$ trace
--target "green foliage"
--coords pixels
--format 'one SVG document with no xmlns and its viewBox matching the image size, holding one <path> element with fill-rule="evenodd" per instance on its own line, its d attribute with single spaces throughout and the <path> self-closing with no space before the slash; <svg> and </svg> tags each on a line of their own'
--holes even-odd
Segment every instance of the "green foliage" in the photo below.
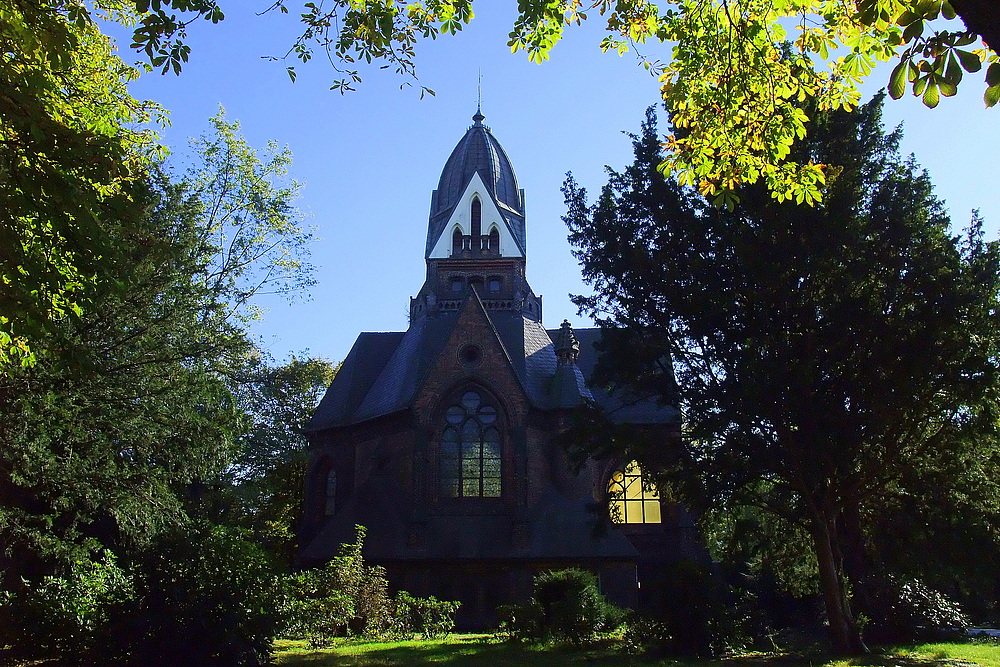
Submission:
<svg viewBox="0 0 1000 667">
<path fill-rule="evenodd" d="M 285 364 L 276 364 L 261 353 L 248 358 L 229 374 L 228 381 L 243 419 L 236 443 L 238 451 L 229 467 L 214 480 L 207 480 L 195 506 L 190 510 L 211 521 L 245 529 L 270 553 L 274 561 L 287 570 L 292 567 L 297 546 L 296 533 L 302 510 L 301 492 L 308 460 L 308 444 L 304 430 L 325 390 L 335 376 L 336 366 L 322 359 L 293 357 Z"/>
<path fill-rule="evenodd" d="M 454 628 L 455 621 L 454 617 L 461 604 L 457 601 L 438 600 L 433 596 L 426 598 L 415 597 L 405 591 L 399 591 L 393 599 L 397 624 L 402 630 L 401 635 L 405 638 L 412 638 L 418 634 L 423 640 L 440 639 L 446 637 Z"/>
<path fill-rule="evenodd" d="M 307 261 L 313 232 L 301 226 L 303 215 L 293 206 L 301 184 L 287 178 L 292 158 L 289 148 L 280 149 L 275 142 L 269 142 L 262 153 L 250 146 L 240 133 L 239 121 L 226 121 L 224 110 L 209 119 L 214 131 L 191 141 L 195 162 L 182 176 L 193 202 L 198 206 L 202 238 L 211 251 L 201 277 L 212 292 L 225 300 L 220 304 L 232 316 L 244 321 L 259 317 L 260 312 L 251 301 L 256 294 L 280 294 L 292 297 L 314 286 L 313 268 Z"/>
<path fill-rule="evenodd" d="M 632 50 L 641 66 L 655 76 L 665 105 L 680 130 L 669 137 L 661 168 L 699 191 L 717 206 L 730 207 L 738 200 L 737 188 L 762 181 L 777 200 L 816 205 L 828 176 L 838 165 L 791 156 L 792 146 L 805 137 L 807 123 L 819 112 L 857 107 L 861 86 L 878 62 L 900 60 L 887 82 L 891 96 L 900 97 L 908 84 L 927 106 L 936 106 L 941 97 L 954 95 L 965 73 L 978 74 L 986 65 L 984 102 L 990 107 L 1000 99 L 1000 63 L 995 52 L 1000 42 L 989 0 L 862 0 L 741 0 L 736 3 L 717 0 L 522 0 L 507 43 L 513 52 L 524 51 L 531 62 L 544 63 L 569 26 L 581 23 L 596 12 L 607 31 L 599 47 L 620 55 Z M 331 88 L 346 93 L 362 80 L 357 63 L 375 63 L 415 79 L 415 50 L 418 40 L 456 33 L 473 18 L 473 0 L 438 0 L 417 4 L 399 0 L 339 0 L 325 3 L 303 2 L 298 11 L 303 31 L 283 57 L 308 62 L 318 51 L 325 54 L 340 77 Z M 173 3 L 196 16 L 212 16 L 213 2 Z M 269 10 L 288 14 L 295 2 L 278 0 Z M 146 18 L 137 42 L 151 43 Z M 960 15 L 965 26 L 948 23 Z M 288 75 L 295 80 L 295 66 L 288 66 Z"/>
<path fill-rule="evenodd" d="M 133 555 L 132 563 L 124 570 L 108 551 L 99 561 L 74 562 L 64 575 L 48 575 L 10 598 L 4 638 L 22 657 L 54 658 L 86 664 L 146 665 L 151 664 L 258 665 L 267 663 L 276 629 L 278 597 L 277 579 L 259 548 L 228 529 L 201 524 L 172 530 L 157 537 L 144 551 Z"/>
<path fill-rule="evenodd" d="M 645 625 L 649 634 L 647 648 L 657 652 L 678 655 L 718 656 L 745 643 L 749 624 L 748 609 L 740 603 L 719 576 L 710 571 L 708 565 L 683 558 L 663 567 L 654 581 L 644 582 L 644 588 L 652 589 L 653 602 L 650 611 L 651 621 Z M 642 633 L 635 633 L 640 640 Z"/>
<path fill-rule="evenodd" d="M 250 304 L 255 288 L 244 282 L 254 275 L 285 276 L 278 285 L 288 288 L 305 283 L 284 272 L 288 257 L 255 250 L 250 255 L 234 251 L 263 242 L 282 248 L 284 233 L 295 248 L 305 239 L 295 224 L 287 190 L 272 187 L 257 160 L 231 126 L 217 119 L 222 136 L 191 182 L 172 182 L 157 168 L 145 182 L 132 184 L 130 195 L 142 215 L 102 220 L 102 232 L 112 238 L 122 259 L 103 274 L 116 287 L 96 292 L 86 313 L 51 326 L 35 347 L 46 352 L 33 368 L 11 368 L 0 376 L 0 433 L 4 463 L 0 468 L 0 540 L 6 583 L 15 587 L 21 574 L 37 575 L 51 570 L 53 562 L 83 560 L 99 546 L 124 547 L 141 544 L 166 527 L 184 522 L 186 498 L 199 481 L 219 478 L 239 448 L 236 439 L 246 424 L 231 390 L 233 372 L 244 367 L 250 347 L 238 311 Z M 226 172 L 247 200 L 268 202 L 263 210 L 284 212 L 258 224 L 253 212 L 219 203 L 232 193 L 218 185 Z M 221 221 L 211 210 L 241 217 L 242 223 Z M 257 288 L 267 282 L 254 277 Z"/>
<path fill-rule="evenodd" d="M 970 619 L 962 610 L 959 604 L 942 593 L 930 588 L 918 580 L 900 580 L 891 577 L 885 593 L 887 605 L 886 618 L 880 620 L 890 631 L 892 640 L 897 642 L 913 641 L 922 629 L 928 631 L 946 629 L 959 630 L 970 626 Z"/>
<path fill-rule="evenodd" d="M 110 552 L 104 552 L 100 560 L 74 562 L 64 576 L 46 575 L 36 584 L 25 589 L 7 601 L 7 618 L 0 636 L 0 642 L 15 647 L 15 651 L 27 659 L 57 656 L 75 656 L 80 663 L 97 664 L 121 659 L 116 643 L 110 640 L 113 630 L 124 621 L 123 616 L 134 596 L 131 577 L 119 567 L 115 558 Z"/>
<path fill-rule="evenodd" d="M 596 373 L 602 380 L 672 400 L 678 387 L 688 437 L 677 449 L 650 448 L 641 455 L 694 507 L 739 513 L 743 507 L 757 508 L 798 526 L 810 542 L 838 650 L 862 650 L 846 587 L 869 578 L 879 566 L 879 517 L 898 504 L 929 517 L 937 510 L 921 498 L 948 497 L 952 518 L 997 516 L 997 424 L 1000 248 L 982 237 L 981 221 L 974 220 L 965 236 L 953 236 L 926 174 L 897 155 L 899 133 L 885 135 L 879 123 L 880 100 L 853 114 L 821 114 L 800 146 L 798 156 L 843 165 L 820 207 L 776 203 L 758 186 L 740 190 L 741 205 L 731 212 L 711 209 L 699 195 L 658 174 L 661 150 L 652 115 L 635 141 L 636 163 L 622 173 L 613 171 L 594 207 L 572 181 L 567 182 L 568 225 L 595 297 L 577 299 L 629 344 L 610 346 Z M 581 444 L 598 429 L 581 429 Z M 899 540 L 884 547 L 903 555 Z M 663 360 L 672 359 L 678 382 L 673 377 Z"/>
<path fill-rule="evenodd" d="M 365 533 L 364 526 L 358 526 L 354 543 L 340 545 L 339 555 L 320 568 L 302 571 L 288 576 L 284 614 L 286 635 L 305 638 L 314 646 L 327 645 L 336 637 L 355 635 L 377 638 L 411 638 L 418 633 L 426 639 L 446 635 L 454 626 L 454 615 L 461 603 L 430 598 L 416 598 L 403 590 L 390 597 L 384 568 L 366 563 L 362 555 Z"/>
<path fill-rule="evenodd" d="M 0 167 L 0 281 L 0 368 L 16 364 L 31 365 L 39 355 L 38 341 L 62 323 L 79 315 L 104 293 L 116 287 L 119 264 L 128 260 L 116 230 L 136 223 L 144 204 L 134 198 L 133 184 L 144 178 L 151 158 L 160 151 L 151 134 L 141 129 L 143 123 L 162 112 L 157 106 L 132 99 L 125 86 L 137 73 L 112 54 L 111 42 L 92 24 L 84 4 L 59 0 L 45 2 L 5 3 L 0 8 L 0 136 L 4 147 Z M 121 4 L 109 0 L 96 3 L 107 10 Z"/>
<path fill-rule="evenodd" d="M 547 634 L 567 638 L 577 643 L 591 636 L 603 626 L 606 602 L 599 591 L 596 576 L 588 571 L 573 569 L 544 572 L 534 578 L 534 600 L 542 609 L 542 630 Z"/>
<path fill-rule="evenodd" d="M 496 611 L 499 623 L 496 636 L 502 639 L 510 641 L 541 641 L 545 636 L 543 629 L 543 612 L 541 606 L 534 599 L 526 603 L 518 603 L 501 605 L 497 607 Z"/>
<path fill-rule="evenodd" d="M 615 630 L 623 621 L 626 614 L 609 603 L 599 591 L 597 579 L 593 573 L 575 568 L 539 573 L 534 580 L 534 593 L 531 601 L 524 604 L 503 605 L 497 610 L 500 617 L 500 635 L 519 640 L 568 640 L 576 644 L 592 638 L 597 632 Z"/>
<path fill-rule="evenodd" d="M 263 552 L 255 545 L 241 538 L 238 533 L 221 527 L 199 525 L 189 529 L 173 531 L 154 542 L 139 558 L 134 568 L 137 603 L 127 635 L 127 644 L 135 664 L 260 665 L 268 662 L 278 625 L 279 586 Z"/>
<path fill-rule="evenodd" d="M 344 636 L 348 633 L 349 623 L 354 617 L 354 600 L 337 588 L 337 579 L 331 568 L 320 568 L 298 572 L 288 576 L 285 581 L 286 595 L 282 611 L 283 625 L 282 635 L 307 639 L 312 646 L 322 646 L 330 644 L 335 638 Z"/>
<path fill-rule="evenodd" d="M 116 267 L 114 279 L 124 287 L 104 293 L 81 317 L 59 324 L 39 345 L 46 353 L 34 368 L 12 369 L 0 378 L 0 439 L 4 444 L 4 466 L 0 467 L 0 536 L 9 560 L 8 578 L 43 561 L 84 559 L 93 547 L 140 543 L 183 517 L 180 494 L 187 484 L 222 470 L 233 450 L 233 431 L 237 424 L 237 411 L 221 372 L 249 347 L 241 331 L 229 323 L 219 297 L 199 277 L 207 254 L 195 208 L 191 206 L 182 187 L 157 177 L 140 196 L 147 209 L 140 232 L 117 228 L 117 243 L 130 260 Z"/>
</svg>

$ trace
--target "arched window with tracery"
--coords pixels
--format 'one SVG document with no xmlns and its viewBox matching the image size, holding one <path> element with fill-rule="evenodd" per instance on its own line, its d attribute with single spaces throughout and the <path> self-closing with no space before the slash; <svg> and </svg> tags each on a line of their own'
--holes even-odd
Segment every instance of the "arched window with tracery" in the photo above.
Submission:
<svg viewBox="0 0 1000 667">
<path fill-rule="evenodd" d="M 482 234 L 481 227 L 482 207 L 480 199 L 477 197 L 472 200 L 471 209 L 471 235 L 475 246 L 479 248 L 479 238 Z"/>
<path fill-rule="evenodd" d="M 634 461 L 612 475 L 608 488 L 610 517 L 613 522 L 626 524 L 661 523 L 661 509 L 658 491 L 644 476 L 638 462 Z"/>
<path fill-rule="evenodd" d="M 443 498 L 466 498 L 471 497 L 498 498 L 501 494 L 501 455 L 502 451 L 497 409 L 486 401 L 478 391 L 469 390 L 446 409 L 439 450 L 440 493 Z"/>
</svg>

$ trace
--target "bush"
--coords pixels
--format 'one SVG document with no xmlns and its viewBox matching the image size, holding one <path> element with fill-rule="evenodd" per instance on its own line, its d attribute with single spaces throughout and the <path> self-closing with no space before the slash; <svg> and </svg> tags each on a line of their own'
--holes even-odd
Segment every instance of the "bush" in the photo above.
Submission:
<svg viewBox="0 0 1000 667">
<path fill-rule="evenodd" d="M 496 610 L 499 621 L 498 629 L 496 633 L 497 637 L 504 640 L 523 641 L 536 641 L 544 638 L 543 625 L 543 614 L 541 606 L 537 601 L 533 600 L 527 603 L 500 605 Z"/>
<path fill-rule="evenodd" d="M 500 619 L 498 635 L 507 639 L 526 640 L 569 640 L 577 644 L 592 637 L 598 632 L 614 630 L 626 620 L 627 612 L 610 604 L 599 591 L 596 577 L 591 572 L 572 568 L 563 570 L 545 572 L 535 576 L 533 599 L 527 604 L 503 605 L 496 610 Z"/>
<path fill-rule="evenodd" d="M 900 642 L 913 640 L 919 637 L 922 631 L 930 637 L 943 630 L 959 630 L 970 626 L 970 619 L 965 615 L 957 602 L 917 580 L 899 580 L 890 578 L 885 597 L 888 602 L 885 609 L 885 619 L 877 619 L 870 634 L 880 641 Z"/>
<path fill-rule="evenodd" d="M 287 576 L 284 582 L 285 592 L 281 614 L 283 635 L 307 639 L 314 648 L 327 645 L 335 638 L 347 635 L 350 621 L 355 617 L 354 601 L 337 588 L 332 570 L 321 568 L 297 573 Z"/>
<path fill-rule="evenodd" d="M 110 552 L 105 551 L 99 561 L 75 561 L 66 575 L 45 577 L 19 594 L 8 596 L 5 635 L 0 643 L 9 642 L 20 656 L 35 658 L 56 658 L 67 655 L 80 663 L 95 664 L 120 661 L 120 648 L 108 640 L 134 595 L 131 580 Z"/>
<path fill-rule="evenodd" d="M 405 591 L 400 591 L 394 598 L 397 627 L 401 629 L 404 635 L 412 636 L 419 635 L 424 639 L 434 639 L 446 637 L 454 628 L 454 616 L 460 606 L 461 602 L 438 600 L 432 596 L 425 598 L 415 597 Z"/>
<path fill-rule="evenodd" d="M 666 624 L 645 616 L 641 616 L 632 619 L 627 625 L 623 639 L 626 648 L 630 653 L 649 652 L 668 654 L 677 653 L 672 634 Z"/>
<path fill-rule="evenodd" d="M 590 572 L 573 568 L 564 570 L 545 572 L 536 576 L 534 582 L 534 598 L 541 607 L 543 632 L 555 638 L 565 638 L 577 643 L 592 636 L 603 627 L 607 603 L 599 591 L 596 577 Z"/>
<path fill-rule="evenodd" d="M 652 642 L 648 648 L 652 651 L 686 655 L 715 656 L 744 641 L 745 633 L 739 618 L 739 605 L 732 593 L 720 578 L 714 575 L 707 565 L 691 560 L 683 559 L 661 568 L 658 579 L 648 584 L 654 589 L 655 607 L 649 611 L 651 618 L 665 628 L 649 634 Z M 660 645 L 659 636 L 668 636 L 670 640 Z"/>
<path fill-rule="evenodd" d="M 19 636 L 17 643 L 22 654 L 84 664 L 250 666 L 268 663 L 276 628 L 276 582 L 259 547 L 220 527 L 202 525 L 189 529 L 178 529 L 157 539 L 137 557 L 128 570 L 121 568 L 109 552 L 98 561 L 74 563 L 67 575 L 46 577 L 9 601 L 17 627 L 6 628 Z"/>
<path fill-rule="evenodd" d="M 342 544 L 338 555 L 323 567 L 294 574 L 286 579 L 283 609 L 284 633 L 289 636 L 305 638 L 314 646 L 328 645 L 334 637 L 360 635 L 376 638 L 407 638 L 419 633 L 426 638 L 446 635 L 454 626 L 454 615 L 461 603 L 417 598 L 403 591 L 390 598 L 385 568 L 368 564 L 363 560 L 362 551 L 366 533 L 363 526 L 358 526 L 355 542 Z"/>
<path fill-rule="evenodd" d="M 158 540 L 139 559 L 133 571 L 138 603 L 125 641 L 136 664 L 248 666 L 267 664 L 277 626 L 278 589 L 277 579 L 269 568 L 263 551 L 256 545 L 242 539 L 232 530 L 216 526 L 200 525 L 189 531 L 175 531 Z"/>
</svg>

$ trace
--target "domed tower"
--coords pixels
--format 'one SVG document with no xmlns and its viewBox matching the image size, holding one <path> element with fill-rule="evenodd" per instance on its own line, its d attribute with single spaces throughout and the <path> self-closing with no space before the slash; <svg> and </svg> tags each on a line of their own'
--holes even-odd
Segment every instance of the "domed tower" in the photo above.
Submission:
<svg viewBox="0 0 1000 667">
<path fill-rule="evenodd" d="M 488 311 L 506 310 L 518 312 L 536 322 L 541 322 L 541 299 L 534 294 L 525 278 L 526 246 L 524 191 L 520 189 L 511 162 L 497 139 L 483 122 L 486 117 L 477 109 L 473 122 L 448 158 L 432 196 L 425 253 L 427 276 L 423 288 L 411 302 L 411 322 L 424 317 L 457 310 L 471 289 L 475 289 Z"/>
</svg>

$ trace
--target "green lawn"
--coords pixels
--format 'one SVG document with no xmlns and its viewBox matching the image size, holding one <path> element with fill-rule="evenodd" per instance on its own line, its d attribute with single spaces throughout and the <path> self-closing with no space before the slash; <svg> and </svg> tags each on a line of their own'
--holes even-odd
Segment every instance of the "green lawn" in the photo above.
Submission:
<svg viewBox="0 0 1000 667">
<path fill-rule="evenodd" d="M 608 667 L 626 665 L 644 665 L 660 667 L 973 667 L 1000 667 L 1000 645 L 952 643 L 925 644 L 885 650 L 864 658 L 845 660 L 835 660 L 823 655 L 800 656 L 787 654 L 762 655 L 748 654 L 717 660 L 652 660 L 627 654 L 612 644 L 581 648 L 564 647 L 550 648 L 494 642 L 486 635 L 453 635 L 446 640 L 387 642 L 345 642 L 329 649 L 312 650 L 303 642 L 282 640 L 277 643 L 276 663 L 284 666 L 379 667 L 444 665 L 448 667 L 557 667 L 561 665 L 585 665 L 589 667 Z"/>
</svg>

